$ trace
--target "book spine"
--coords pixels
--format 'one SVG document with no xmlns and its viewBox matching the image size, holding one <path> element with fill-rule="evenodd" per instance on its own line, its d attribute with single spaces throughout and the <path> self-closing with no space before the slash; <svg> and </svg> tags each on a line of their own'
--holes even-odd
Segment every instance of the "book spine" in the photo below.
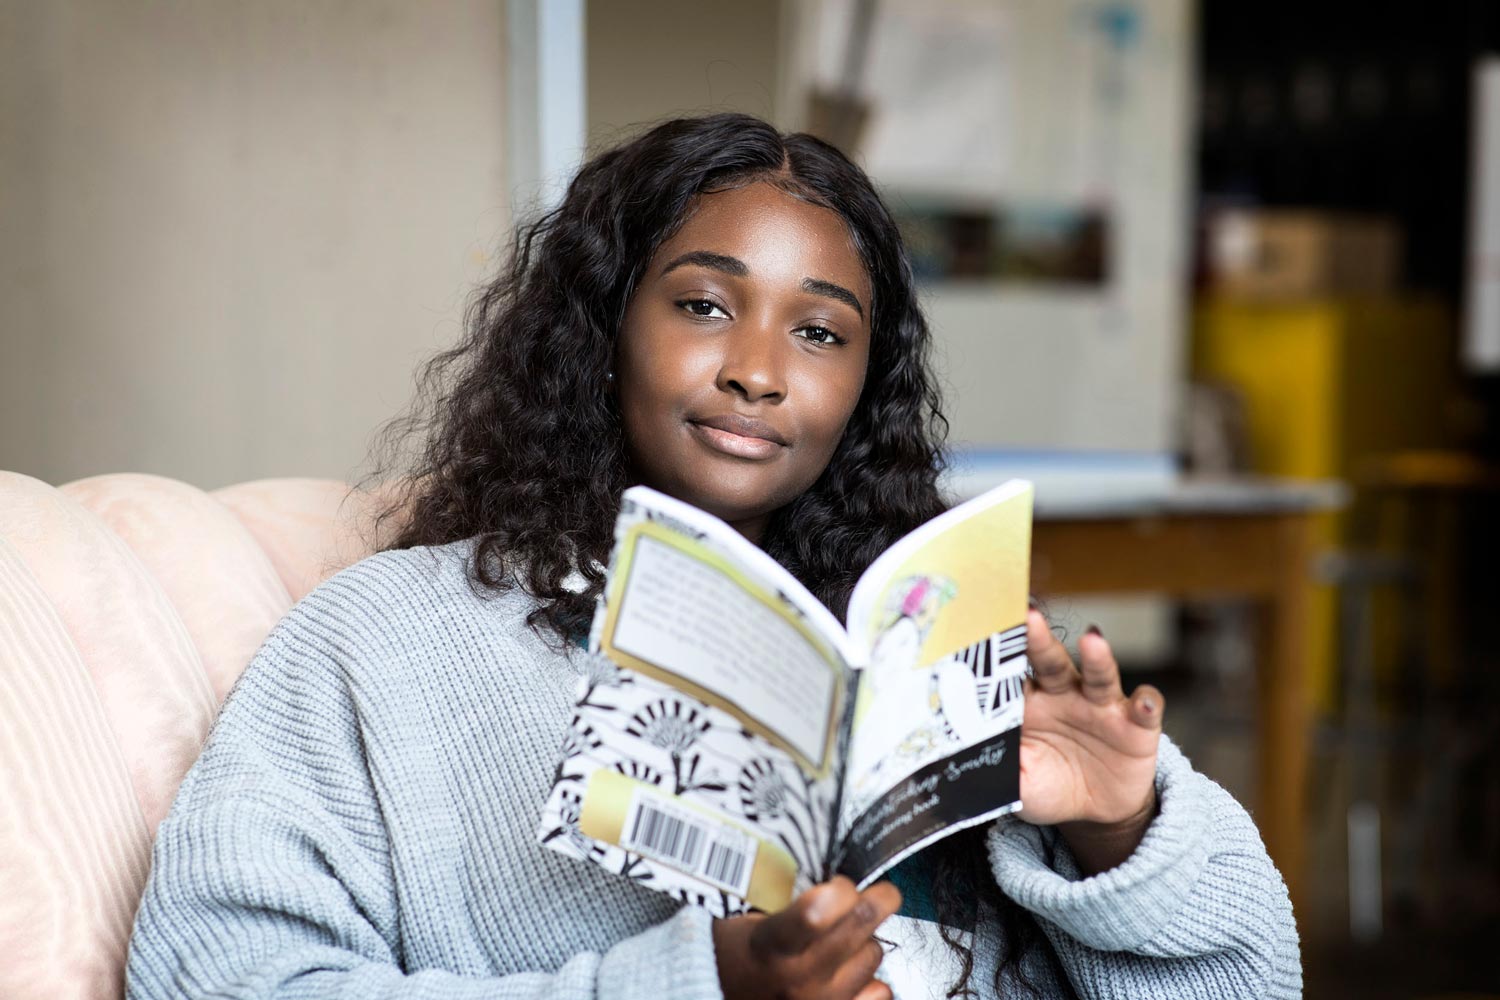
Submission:
<svg viewBox="0 0 1500 1000">
<path fill-rule="evenodd" d="M 847 771 L 847 756 L 851 737 L 854 713 L 864 670 L 847 670 L 849 679 L 845 686 L 845 702 L 837 730 L 835 753 L 834 779 L 836 791 L 828 824 L 829 838 L 824 850 L 821 870 L 816 877 L 818 882 L 826 881 L 836 871 L 839 860 L 841 839 L 839 828 L 839 820 L 843 807 L 845 778 Z"/>
</svg>

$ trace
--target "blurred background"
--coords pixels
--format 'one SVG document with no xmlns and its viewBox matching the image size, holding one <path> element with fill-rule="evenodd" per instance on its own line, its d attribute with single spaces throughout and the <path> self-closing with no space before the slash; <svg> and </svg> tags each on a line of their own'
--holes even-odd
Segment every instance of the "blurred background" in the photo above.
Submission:
<svg viewBox="0 0 1500 1000">
<path fill-rule="evenodd" d="M 1131 684 L 1151 680 L 1168 694 L 1167 732 L 1254 814 L 1295 898 L 1311 996 L 1416 997 L 1500 996 L 1500 971 L 1488 947 L 1500 930 L 1500 657 L 1488 637 L 1500 599 L 1496 575 L 1500 464 L 1500 4 L 1159 0 L 512 0 L 233 2 L 226 0 L 0 0 L 0 467 L 57 484 L 118 470 L 170 476 L 206 489 L 269 476 L 361 477 L 374 431 L 408 404 L 416 364 L 457 337 L 467 296 L 500 265 L 513 224 L 554 203 L 579 160 L 669 115 L 736 109 L 829 138 L 872 173 L 905 231 L 936 340 L 952 426 L 954 495 L 1018 473 L 1038 482 L 1037 590 L 1070 638 L 1095 621 L 1119 650 Z"/>
</svg>

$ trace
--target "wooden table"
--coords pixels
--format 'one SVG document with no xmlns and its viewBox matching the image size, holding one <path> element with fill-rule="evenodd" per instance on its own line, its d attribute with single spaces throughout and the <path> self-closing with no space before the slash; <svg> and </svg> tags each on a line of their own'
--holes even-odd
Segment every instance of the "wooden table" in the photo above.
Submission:
<svg viewBox="0 0 1500 1000">
<path fill-rule="evenodd" d="M 1150 593 L 1182 599 L 1246 599 L 1259 606 L 1257 785 L 1254 816 L 1269 853 L 1283 875 L 1296 907 L 1303 877 L 1306 789 L 1311 707 L 1306 676 L 1308 593 L 1312 581 L 1313 515 L 1343 504 L 1345 491 L 1338 484 L 1251 478 L 1196 482 L 1186 480 L 1157 497 L 1096 497 L 1049 504 L 1039 494 L 1034 529 L 1032 580 L 1037 595 Z"/>
</svg>

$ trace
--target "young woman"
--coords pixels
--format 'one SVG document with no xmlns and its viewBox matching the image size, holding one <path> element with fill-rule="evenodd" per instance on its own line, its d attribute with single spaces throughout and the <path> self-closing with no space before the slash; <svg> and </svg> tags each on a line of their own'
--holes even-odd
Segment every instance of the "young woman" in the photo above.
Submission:
<svg viewBox="0 0 1500 1000">
<path fill-rule="evenodd" d="M 394 430 L 426 436 L 393 546 L 322 584 L 276 628 L 230 695 L 158 838 L 127 966 L 130 997 L 514 997 L 886 997 L 880 937 L 901 941 L 886 964 L 916 995 L 1254 997 L 1300 994 L 1299 947 L 1285 890 L 1244 811 L 1161 736 L 1162 696 L 1146 686 L 1125 697 L 1108 644 L 1097 633 L 1082 636 L 1077 666 L 1032 612 L 1020 815 L 952 840 L 896 872 L 907 899 L 888 882 L 858 892 L 843 878 L 813 888 L 782 913 L 722 920 L 539 846 L 535 832 L 569 718 L 575 673 L 624 487 L 642 481 L 722 517 L 788 567 L 840 615 L 857 574 L 894 539 L 943 509 L 935 486 L 943 422 L 927 364 L 928 338 L 898 233 L 865 175 L 832 147 L 741 115 L 671 121 L 584 166 L 560 207 L 524 232 L 506 272 L 475 303 L 466 339 L 427 370 L 427 407 Z"/>
</svg>

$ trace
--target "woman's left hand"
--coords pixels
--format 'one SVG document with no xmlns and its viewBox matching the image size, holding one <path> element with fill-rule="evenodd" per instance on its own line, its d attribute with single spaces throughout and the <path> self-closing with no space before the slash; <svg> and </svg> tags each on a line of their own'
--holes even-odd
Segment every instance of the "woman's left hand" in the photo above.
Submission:
<svg viewBox="0 0 1500 1000">
<path fill-rule="evenodd" d="M 1094 629 L 1079 637 L 1080 670 L 1040 613 L 1033 609 L 1028 613 L 1028 658 L 1035 676 L 1027 684 L 1020 753 L 1020 792 L 1023 805 L 1018 818 L 1036 825 L 1058 825 L 1086 870 L 1102 871 L 1130 855 L 1156 811 L 1155 770 L 1164 706 L 1162 694 L 1151 685 L 1140 685 L 1128 699 L 1123 692 L 1118 666 L 1106 640 Z"/>
</svg>

